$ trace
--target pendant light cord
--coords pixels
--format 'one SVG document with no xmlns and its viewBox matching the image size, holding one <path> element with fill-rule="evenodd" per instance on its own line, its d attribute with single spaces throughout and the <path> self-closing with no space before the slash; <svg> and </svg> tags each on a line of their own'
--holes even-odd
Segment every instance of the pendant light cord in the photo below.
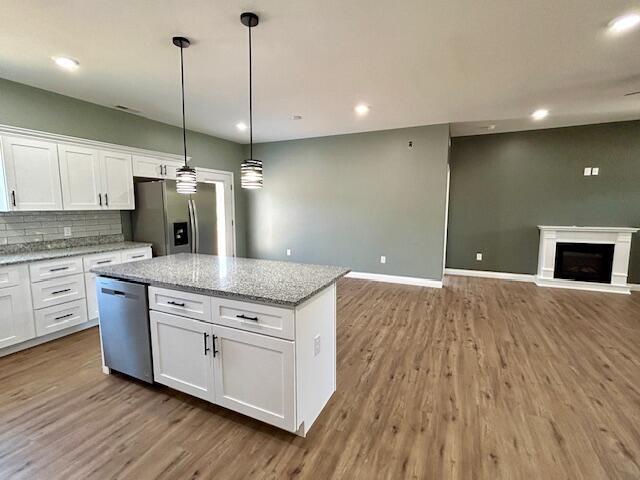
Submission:
<svg viewBox="0 0 640 480">
<path fill-rule="evenodd" d="M 249 32 L 249 94 L 249 103 L 250 125 L 250 159 L 253 160 L 253 134 L 252 111 L 252 48 L 251 21 L 250 19 L 248 28 Z"/>
<path fill-rule="evenodd" d="M 185 105 L 184 82 L 184 76 L 183 53 L 183 47 L 181 44 L 180 49 L 181 76 L 181 82 L 182 104 L 182 116 L 183 138 L 184 156 L 185 166 L 187 166 L 187 154 L 186 137 L 185 114 Z"/>
</svg>

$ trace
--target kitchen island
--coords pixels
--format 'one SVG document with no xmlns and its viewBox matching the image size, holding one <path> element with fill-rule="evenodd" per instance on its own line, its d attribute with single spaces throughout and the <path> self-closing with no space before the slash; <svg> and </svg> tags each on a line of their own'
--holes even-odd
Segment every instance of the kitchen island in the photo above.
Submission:
<svg viewBox="0 0 640 480">
<path fill-rule="evenodd" d="M 114 291 L 107 282 L 116 281 L 148 286 L 147 307 L 154 381 L 295 433 L 304 437 L 336 389 L 336 281 L 350 270 L 338 267 L 193 254 L 178 254 L 129 264 L 94 268 L 93 273 L 100 275 L 98 297 Z M 100 300 L 101 324 L 109 317 L 110 303 Z M 101 325 L 102 341 L 107 327 Z"/>
</svg>

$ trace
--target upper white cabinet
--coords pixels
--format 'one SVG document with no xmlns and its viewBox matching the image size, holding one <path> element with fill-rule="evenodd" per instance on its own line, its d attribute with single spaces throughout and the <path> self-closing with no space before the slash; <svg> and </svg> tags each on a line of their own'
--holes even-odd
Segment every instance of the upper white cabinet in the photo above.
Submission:
<svg viewBox="0 0 640 480">
<path fill-rule="evenodd" d="M 106 151 L 99 151 L 101 177 L 102 181 L 102 191 L 104 195 L 103 204 L 104 208 L 115 210 L 135 209 L 132 163 L 132 159 L 130 154 Z"/>
<path fill-rule="evenodd" d="M 75 145 L 59 144 L 58 149 L 60 164 L 60 170 L 64 210 L 94 210 L 101 209 L 104 201 L 101 186 L 100 164 L 98 150 Z"/>
<path fill-rule="evenodd" d="M 131 155 L 123 153 L 99 150 L 74 145 L 58 144 L 60 164 L 60 169 L 64 208 L 66 210 L 92 210 L 103 209 L 122 210 L 135 209 Z"/>
<path fill-rule="evenodd" d="M 0 199 L 0 210 L 4 211 L 47 210 L 62 210 L 63 206 L 61 190 L 57 148 L 56 143 L 28 138 L 4 136 L 2 140 L 2 159 L 0 176 L 4 176 L 5 181 L 0 181 Z"/>
<path fill-rule="evenodd" d="M 137 177 L 164 179 L 169 179 L 176 180 L 176 170 L 181 167 L 182 163 L 174 161 L 165 160 L 147 156 L 139 155 L 133 155 L 133 175 Z"/>
</svg>

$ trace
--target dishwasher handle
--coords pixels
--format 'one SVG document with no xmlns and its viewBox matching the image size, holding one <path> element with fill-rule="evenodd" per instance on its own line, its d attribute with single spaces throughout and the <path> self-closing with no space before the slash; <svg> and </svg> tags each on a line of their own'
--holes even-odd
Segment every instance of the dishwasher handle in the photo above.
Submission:
<svg viewBox="0 0 640 480">
<path fill-rule="evenodd" d="M 125 292 L 118 290 L 102 287 L 100 291 L 104 294 L 133 299 L 138 299 L 138 295 L 136 295 Z"/>
</svg>

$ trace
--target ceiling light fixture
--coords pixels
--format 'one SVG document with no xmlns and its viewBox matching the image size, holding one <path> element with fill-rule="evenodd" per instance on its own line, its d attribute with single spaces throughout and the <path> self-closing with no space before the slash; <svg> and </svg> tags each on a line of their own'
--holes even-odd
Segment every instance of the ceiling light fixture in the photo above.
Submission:
<svg viewBox="0 0 640 480">
<path fill-rule="evenodd" d="M 185 112 L 184 79 L 184 73 L 183 50 L 190 46 L 190 42 L 187 38 L 181 37 L 173 37 L 172 41 L 174 45 L 180 48 L 181 85 L 182 113 L 183 146 L 184 150 L 184 166 L 180 167 L 176 172 L 176 189 L 179 194 L 191 194 L 196 193 L 197 187 L 197 178 L 195 169 L 187 165 L 187 152 L 186 135 Z"/>
<path fill-rule="evenodd" d="M 531 114 L 531 117 L 535 120 L 541 120 L 547 117 L 549 113 L 550 112 L 546 109 L 538 109 Z"/>
<path fill-rule="evenodd" d="M 301 120 L 303 117 L 300 115 L 292 115 L 292 120 Z"/>
<path fill-rule="evenodd" d="M 259 21 L 259 17 L 254 13 L 250 12 L 244 12 L 240 17 L 242 24 L 248 27 L 249 63 L 249 120 L 250 142 L 250 152 L 249 159 L 246 159 L 241 165 L 241 187 L 245 189 L 261 189 L 263 186 L 263 165 L 261 160 L 254 159 L 253 154 L 253 130 L 252 107 L 252 35 L 251 37 L 252 28 L 258 25 Z"/>
<path fill-rule="evenodd" d="M 370 108 L 368 105 L 364 104 L 358 104 L 354 109 L 357 114 L 362 116 L 368 114 L 370 110 Z"/>
<path fill-rule="evenodd" d="M 491 124 L 487 126 L 487 130 L 492 131 L 496 129 L 496 125 L 495 124 Z"/>
<path fill-rule="evenodd" d="M 640 25 L 640 14 L 636 13 L 633 13 L 625 15 L 616 18 L 609 23 L 609 30 L 611 33 L 618 34 L 623 33 L 636 27 Z"/>
<path fill-rule="evenodd" d="M 56 56 L 51 59 L 60 67 L 66 70 L 71 71 L 75 71 L 79 66 L 79 62 L 76 60 L 68 57 L 60 56 Z"/>
<path fill-rule="evenodd" d="M 247 130 L 247 126 L 244 122 L 240 122 L 236 124 L 236 128 L 241 131 L 243 131 Z"/>
</svg>

